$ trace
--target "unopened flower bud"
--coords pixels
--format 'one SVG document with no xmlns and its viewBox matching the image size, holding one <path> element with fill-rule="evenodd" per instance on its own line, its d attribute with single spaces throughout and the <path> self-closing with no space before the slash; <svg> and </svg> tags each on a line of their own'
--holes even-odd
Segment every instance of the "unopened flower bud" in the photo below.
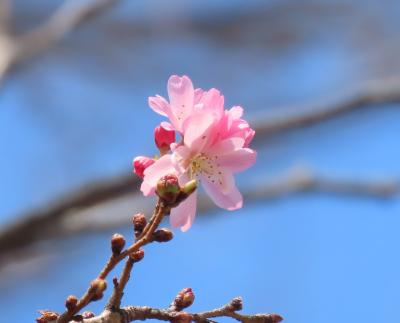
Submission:
<svg viewBox="0 0 400 323">
<path fill-rule="evenodd" d="M 241 298 L 239 297 L 234 298 L 231 302 L 230 305 L 233 311 L 238 311 L 242 310 L 243 306 L 243 303 Z"/>
<path fill-rule="evenodd" d="M 160 242 L 167 242 L 173 239 L 173 234 L 171 230 L 164 228 L 158 230 L 153 233 L 153 241 Z"/>
<path fill-rule="evenodd" d="M 169 204 L 173 204 L 176 200 L 180 192 L 180 187 L 178 181 L 178 179 L 176 175 L 170 174 L 171 175 L 166 175 L 161 178 L 157 183 L 156 190 L 156 194 L 165 202 Z"/>
<path fill-rule="evenodd" d="M 177 312 L 174 317 L 171 321 L 173 323 L 189 323 L 193 321 L 193 316 L 191 314 L 184 312 Z"/>
<path fill-rule="evenodd" d="M 132 220 L 134 227 L 135 233 L 141 234 L 144 229 L 147 223 L 147 221 L 145 215 L 142 213 L 138 213 L 133 216 Z"/>
<path fill-rule="evenodd" d="M 139 250 L 131 254 L 130 257 L 134 262 L 138 262 L 142 260 L 144 257 L 144 251 L 143 249 L 139 249 Z"/>
<path fill-rule="evenodd" d="M 175 306 L 178 311 L 179 311 L 183 309 L 192 305 L 195 297 L 193 292 L 191 288 L 184 288 L 179 292 L 175 298 L 174 303 Z"/>
<path fill-rule="evenodd" d="M 189 195 L 194 192 L 197 188 L 198 185 L 197 180 L 194 179 L 186 183 L 182 188 L 182 192 L 188 195 Z"/>
<path fill-rule="evenodd" d="M 82 317 L 85 319 L 94 317 L 95 315 L 93 312 L 89 311 L 85 311 L 84 313 L 83 311 Z"/>
<path fill-rule="evenodd" d="M 124 247 L 126 242 L 124 236 L 120 234 L 117 233 L 113 235 L 111 239 L 111 247 L 113 254 L 118 255 L 120 254 Z"/>
<path fill-rule="evenodd" d="M 170 145 L 175 142 L 175 131 L 173 130 L 169 130 L 163 127 L 163 125 L 161 124 L 155 128 L 154 133 L 155 143 L 158 149 L 160 150 L 161 154 L 163 154 L 167 153 L 170 149 Z"/>
<path fill-rule="evenodd" d="M 155 160 L 149 157 L 143 156 L 137 156 L 133 161 L 133 170 L 135 174 L 142 178 L 144 177 L 144 173 L 147 168 L 148 167 L 155 163 Z"/>
<path fill-rule="evenodd" d="M 90 289 L 93 294 L 92 300 L 98 300 L 102 298 L 103 297 L 103 293 L 105 290 L 107 286 L 106 282 L 104 279 L 96 278 L 91 283 Z"/>
<path fill-rule="evenodd" d="M 73 295 L 69 295 L 71 296 L 68 296 L 65 302 L 65 305 L 68 311 L 73 312 L 75 311 L 78 301 L 77 297 Z"/>
</svg>

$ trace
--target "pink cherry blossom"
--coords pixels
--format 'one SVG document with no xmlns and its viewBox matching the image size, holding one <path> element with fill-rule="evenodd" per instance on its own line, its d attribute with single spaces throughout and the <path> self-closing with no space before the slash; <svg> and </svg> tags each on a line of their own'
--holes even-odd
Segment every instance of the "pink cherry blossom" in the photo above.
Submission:
<svg viewBox="0 0 400 323">
<path fill-rule="evenodd" d="M 194 90 L 192 83 L 187 76 L 180 77 L 172 76 L 168 82 L 168 88 L 170 103 L 160 97 L 149 98 L 149 103 L 153 110 L 169 118 L 171 123 L 168 127 L 173 127 L 182 134 L 183 142 L 171 145 L 172 153 L 164 155 L 152 165 L 145 170 L 141 189 L 145 196 L 153 194 L 158 180 L 163 176 L 169 174 L 174 174 L 178 176 L 180 185 L 183 185 L 190 180 L 195 179 L 199 181 L 206 192 L 216 205 L 227 210 L 234 210 L 242 207 L 243 199 L 235 183 L 234 174 L 242 171 L 253 165 L 256 159 L 256 152 L 248 147 L 254 135 L 254 131 L 246 121 L 242 119 L 243 111 L 242 107 L 234 107 L 229 110 L 224 110 L 224 98 L 217 89 L 206 91 L 199 89 Z M 196 212 L 197 192 L 193 192 L 187 199 L 171 210 L 170 220 L 173 227 L 180 227 L 184 232 L 190 228 L 194 220 Z"/>
</svg>

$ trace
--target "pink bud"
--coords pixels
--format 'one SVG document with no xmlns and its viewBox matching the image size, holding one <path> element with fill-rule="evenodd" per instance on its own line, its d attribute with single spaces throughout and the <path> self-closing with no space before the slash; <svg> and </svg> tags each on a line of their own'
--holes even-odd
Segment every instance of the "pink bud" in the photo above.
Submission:
<svg viewBox="0 0 400 323">
<path fill-rule="evenodd" d="M 155 163 L 155 160 L 151 158 L 144 156 L 137 156 L 133 161 L 133 172 L 141 178 L 145 177 L 144 176 L 144 172 L 146 169 L 148 167 Z"/>
<path fill-rule="evenodd" d="M 155 128 L 154 133 L 155 143 L 161 153 L 165 153 L 169 151 L 170 149 L 170 145 L 175 142 L 175 131 L 166 129 L 166 128 L 161 124 Z"/>
</svg>

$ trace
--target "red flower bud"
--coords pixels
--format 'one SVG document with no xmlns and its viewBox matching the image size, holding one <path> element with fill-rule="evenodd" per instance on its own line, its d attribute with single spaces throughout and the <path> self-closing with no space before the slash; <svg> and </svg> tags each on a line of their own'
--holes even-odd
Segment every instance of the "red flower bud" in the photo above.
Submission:
<svg viewBox="0 0 400 323">
<path fill-rule="evenodd" d="M 149 157 L 143 156 L 137 156 L 133 161 L 133 172 L 141 178 L 145 177 L 144 176 L 144 172 L 146 169 L 148 167 L 155 163 L 155 160 Z"/>
<path fill-rule="evenodd" d="M 161 124 L 155 128 L 154 133 L 155 143 L 158 149 L 160 150 L 161 154 L 167 153 L 170 149 L 170 145 L 175 142 L 175 131 L 173 130 L 169 130 L 163 127 L 163 125 Z"/>
<path fill-rule="evenodd" d="M 111 247 L 113 254 L 117 254 L 116 255 L 120 254 L 125 245 L 125 237 L 120 234 L 117 233 L 113 235 L 111 239 Z"/>
<path fill-rule="evenodd" d="M 180 193 L 180 187 L 179 185 L 177 176 L 170 174 L 171 175 L 166 175 L 161 178 L 157 183 L 156 190 L 156 194 L 163 200 L 169 204 L 173 204 L 176 200 L 178 196 Z"/>
</svg>

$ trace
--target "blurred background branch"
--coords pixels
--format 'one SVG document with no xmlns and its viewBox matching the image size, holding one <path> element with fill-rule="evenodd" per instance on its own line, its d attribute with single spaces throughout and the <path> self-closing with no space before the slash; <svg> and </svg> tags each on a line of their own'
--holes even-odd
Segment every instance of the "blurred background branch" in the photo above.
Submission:
<svg viewBox="0 0 400 323">
<path fill-rule="evenodd" d="M 18 221 L 0 232 L 0 266 L 7 262 L 12 254 L 18 255 L 15 250 L 28 246 L 43 240 L 56 239 L 74 234 L 93 231 L 101 231 L 119 227 L 129 222 L 130 215 L 135 209 L 150 214 L 152 205 L 143 198 L 134 197 L 139 193 L 138 182 L 133 176 L 122 180 L 108 181 L 95 183 L 74 193 L 43 209 L 21 216 Z M 249 187 L 241 188 L 246 202 L 255 202 L 260 201 L 267 202 L 304 193 L 335 195 L 345 197 L 384 199 L 392 198 L 398 195 L 400 191 L 400 180 L 363 180 L 335 178 L 316 174 L 307 167 L 300 166 L 289 170 L 284 174 L 275 179 L 266 179 Z M 215 205 L 206 197 L 201 195 L 199 202 L 199 211 L 203 214 L 215 210 Z M 109 212 L 113 212 L 112 217 Z"/>
<path fill-rule="evenodd" d="M 15 36 L 11 35 L 9 29 L 12 18 L 11 11 L 12 0 L 2 0 L 0 3 L 0 50 L 2 56 L 0 56 L 0 81 L 4 78 L 7 72 L 16 65 L 21 63 L 37 55 L 53 46 L 69 33 L 82 24 L 87 22 L 109 9 L 113 5 L 120 1 L 118 0 L 65 0 L 63 4 L 54 12 L 49 19 L 37 27 L 21 35 Z"/>
</svg>

